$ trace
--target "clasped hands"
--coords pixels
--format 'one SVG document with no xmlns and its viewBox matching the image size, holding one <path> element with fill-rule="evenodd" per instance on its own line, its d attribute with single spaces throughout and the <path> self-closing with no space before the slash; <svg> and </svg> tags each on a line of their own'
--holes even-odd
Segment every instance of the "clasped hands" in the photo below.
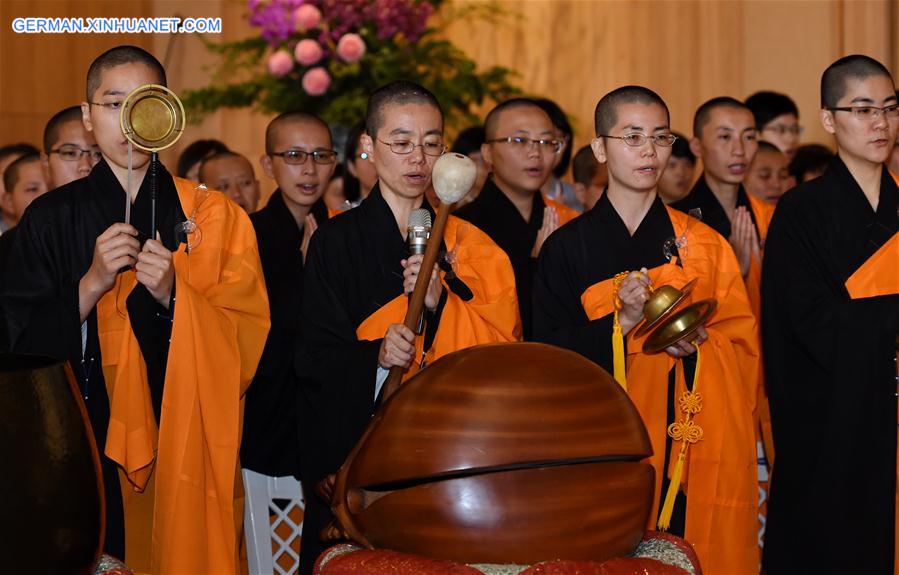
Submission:
<svg viewBox="0 0 899 575">
<path fill-rule="evenodd" d="M 136 274 L 136 280 L 143 285 L 159 304 L 168 309 L 175 275 L 171 252 L 162 243 L 158 233 L 156 239 L 148 239 L 141 248 L 137 229 L 127 223 L 115 223 L 108 228 L 97 238 L 90 267 L 81 280 L 79 286 L 80 304 L 83 321 L 99 299 L 114 286 L 117 273 L 124 268 L 134 267 Z"/>
<path fill-rule="evenodd" d="M 389 326 L 380 346 L 378 360 L 379 366 L 385 369 L 389 369 L 395 366 L 406 368 L 411 364 L 415 351 L 414 340 L 415 334 L 404 325 L 397 323 Z M 422 263 L 423 255 L 419 254 L 402 260 L 404 283 L 404 292 L 408 294 L 413 291 Z M 433 268 L 425 299 L 425 308 L 435 312 L 443 291 L 443 286 L 439 277 L 439 267 L 435 264 Z"/>
<path fill-rule="evenodd" d="M 618 290 L 618 296 L 622 305 L 619 315 L 619 322 L 623 334 L 627 335 L 644 317 L 644 304 L 650 299 L 652 291 L 652 281 L 645 267 L 638 271 L 630 273 L 621 283 Z M 689 356 L 696 352 L 694 344 L 699 345 L 707 339 L 708 335 L 704 327 L 699 327 L 692 342 L 682 340 L 664 350 L 672 357 L 679 358 Z"/>
</svg>

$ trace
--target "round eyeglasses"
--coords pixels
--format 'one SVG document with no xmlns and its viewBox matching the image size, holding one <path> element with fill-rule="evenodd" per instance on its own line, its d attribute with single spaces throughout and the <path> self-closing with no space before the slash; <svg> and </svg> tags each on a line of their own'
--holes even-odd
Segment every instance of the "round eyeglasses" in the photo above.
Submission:
<svg viewBox="0 0 899 575">
<path fill-rule="evenodd" d="M 442 156 L 446 149 L 446 145 L 442 142 L 436 142 L 434 141 L 417 144 L 409 140 L 398 140 L 389 142 L 378 139 L 377 141 L 388 146 L 393 153 L 401 155 L 407 155 L 412 153 L 416 147 L 421 148 L 424 154 L 430 156 Z"/>
<path fill-rule="evenodd" d="M 636 132 L 627 134 L 623 136 L 601 135 L 597 137 L 617 139 L 622 140 L 627 146 L 634 147 L 639 147 L 645 145 L 647 141 L 652 140 L 654 145 L 662 147 L 672 147 L 678 136 L 671 134 L 659 134 L 651 136 L 641 133 Z"/>
</svg>

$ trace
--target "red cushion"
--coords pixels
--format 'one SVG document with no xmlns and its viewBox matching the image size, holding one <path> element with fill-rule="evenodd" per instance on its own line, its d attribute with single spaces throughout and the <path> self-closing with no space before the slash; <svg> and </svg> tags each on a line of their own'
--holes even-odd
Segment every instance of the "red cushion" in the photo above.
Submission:
<svg viewBox="0 0 899 575">
<path fill-rule="evenodd" d="M 570 561 L 549 561 L 530 566 L 518 575 L 690 575 L 690 571 L 664 561 L 672 561 L 671 556 L 676 556 L 681 565 L 688 564 L 696 575 L 702 575 L 698 560 L 690 544 L 681 539 L 664 533 L 647 532 L 634 557 L 615 558 L 602 563 Z M 331 548 L 322 554 L 316 563 L 313 575 L 484 575 L 483 571 L 466 565 L 386 550 L 366 550 L 352 544 L 342 544 Z"/>
</svg>

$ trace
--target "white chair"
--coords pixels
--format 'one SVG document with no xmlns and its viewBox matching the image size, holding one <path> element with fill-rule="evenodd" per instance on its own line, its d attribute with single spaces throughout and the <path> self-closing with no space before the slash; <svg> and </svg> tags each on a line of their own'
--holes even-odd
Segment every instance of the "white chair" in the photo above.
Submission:
<svg viewBox="0 0 899 575">
<path fill-rule="evenodd" d="M 245 514 L 244 523 L 249 571 L 250 575 L 293 575 L 299 572 L 299 557 L 296 550 L 291 546 L 301 535 L 302 521 L 296 522 L 289 516 L 296 507 L 302 512 L 305 506 L 301 485 L 294 477 L 271 477 L 246 469 L 242 469 L 245 491 Z M 284 500 L 288 502 L 284 505 L 278 504 L 273 500 Z M 288 533 L 286 537 L 279 536 L 279 532 Z M 290 565 L 286 570 L 282 565 Z"/>
</svg>

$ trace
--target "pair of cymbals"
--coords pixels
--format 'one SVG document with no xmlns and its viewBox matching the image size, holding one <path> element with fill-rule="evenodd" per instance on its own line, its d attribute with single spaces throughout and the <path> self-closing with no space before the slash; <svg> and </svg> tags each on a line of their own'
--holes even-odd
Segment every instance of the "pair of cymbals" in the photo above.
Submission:
<svg viewBox="0 0 899 575">
<path fill-rule="evenodd" d="M 717 302 L 713 299 L 702 300 L 677 310 L 679 304 L 683 302 L 696 285 L 697 280 L 693 278 L 681 290 L 667 284 L 656 289 L 644 306 L 645 323 L 634 333 L 638 337 L 651 331 L 643 346 L 644 353 L 657 353 L 693 335 L 699 327 L 705 324 L 716 308 Z"/>
</svg>

